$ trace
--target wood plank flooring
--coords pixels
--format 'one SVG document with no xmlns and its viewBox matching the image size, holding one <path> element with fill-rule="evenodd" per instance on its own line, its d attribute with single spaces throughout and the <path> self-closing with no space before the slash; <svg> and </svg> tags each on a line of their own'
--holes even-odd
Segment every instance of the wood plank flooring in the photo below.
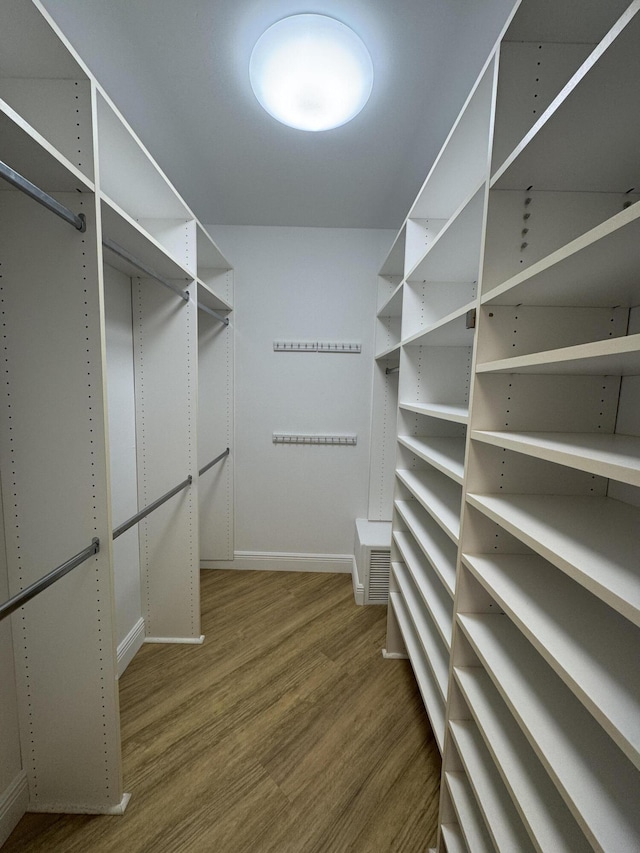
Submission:
<svg viewBox="0 0 640 853">
<path fill-rule="evenodd" d="M 440 758 L 408 661 L 383 661 L 386 608 L 354 605 L 350 575 L 208 571 L 202 573 L 203 646 L 144 645 L 120 681 L 125 790 L 132 794 L 130 805 L 122 817 L 26 815 L 3 847 L 3 853 L 309 853 L 423 853 L 434 843 L 439 790 Z"/>
</svg>

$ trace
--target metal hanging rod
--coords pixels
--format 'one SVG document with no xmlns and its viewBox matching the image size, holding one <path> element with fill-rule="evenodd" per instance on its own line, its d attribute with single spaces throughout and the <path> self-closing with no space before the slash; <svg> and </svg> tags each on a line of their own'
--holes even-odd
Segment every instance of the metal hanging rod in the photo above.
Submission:
<svg viewBox="0 0 640 853">
<path fill-rule="evenodd" d="M 214 459 L 199 470 L 199 475 L 201 476 L 205 473 L 224 458 L 228 456 L 230 452 L 230 448 L 226 448 L 226 450 Z"/>
<path fill-rule="evenodd" d="M 114 529 L 112 536 L 114 540 L 147 516 L 183 489 L 192 484 L 193 479 L 191 475 L 189 477 L 164 495 L 142 510 Z"/>
<path fill-rule="evenodd" d="M 207 313 L 216 319 L 220 322 L 227 326 L 229 325 L 229 321 L 228 317 L 225 317 L 208 307 L 197 301 L 197 308 Z"/>
<path fill-rule="evenodd" d="M 122 247 L 118 244 L 108 238 L 103 238 L 102 245 L 121 258 L 127 261 L 144 273 L 178 294 L 185 302 L 189 302 L 189 294 L 158 273 L 142 261 Z"/>
<path fill-rule="evenodd" d="M 76 214 L 51 196 L 32 183 L 5 163 L 0 160 L 0 176 L 21 191 L 76 228 L 80 232 L 86 232 L 86 220 L 84 214 Z"/>
<path fill-rule="evenodd" d="M 385 370 L 386 375 L 387 375 L 398 372 L 399 370 L 399 366 L 395 366 L 397 367 L 388 368 L 388 366 Z"/>
<path fill-rule="evenodd" d="M 99 552 L 100 548 L 99 538 L 94 538 L 89 546 L 47 574 L 7 601 L 0 605 L 0 621 L 12 613 L 28 601 L 50 586 L 80 564 Z"/>
</svg>

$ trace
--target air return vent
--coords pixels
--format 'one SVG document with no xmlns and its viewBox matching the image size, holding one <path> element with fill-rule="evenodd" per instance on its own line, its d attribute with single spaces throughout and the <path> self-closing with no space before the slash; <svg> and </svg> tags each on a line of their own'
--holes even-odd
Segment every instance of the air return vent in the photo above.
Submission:
<svg viewBox="0 0 640 853">
<path fill-rule="evenodd" d="M 369 553 L 368 576 L 365 582 L 365 604 L 387 604 L 389 591 L 390 553 L 390 549 L 381 550 L 375 549 L 371 549 Z"/>
</svg>

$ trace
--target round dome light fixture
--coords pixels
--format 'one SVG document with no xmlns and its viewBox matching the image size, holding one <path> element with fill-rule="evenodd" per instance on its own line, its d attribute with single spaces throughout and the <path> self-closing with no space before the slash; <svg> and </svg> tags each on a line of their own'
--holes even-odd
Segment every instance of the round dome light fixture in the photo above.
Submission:
<svg viewBox="0 0 640 853">
<path fill-rule="evenodd" d="M 268 28 L 258 40 L 251 55 L 249 69 L 251 86 L 259 103 L 275 119 L 291 127 L 307 131 L 322 131 L 340 126 L 350 121 L 363 109 L 371 94 L 373 83 L 373 66 L 369 52 L 357 34 L 343 23 L 327 16 L 315 14 L 301 14 L 282 19 Z"/>
</svg>

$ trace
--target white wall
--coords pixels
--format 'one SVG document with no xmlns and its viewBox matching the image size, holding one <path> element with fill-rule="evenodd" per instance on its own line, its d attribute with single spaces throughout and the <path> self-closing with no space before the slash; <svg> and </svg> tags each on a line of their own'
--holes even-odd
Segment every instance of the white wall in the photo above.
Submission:
<svg viewBox="0 0 640 853">
<path fill-rule="evenodd" d="M 336 564 L 320 556 L 353 554 L 354 520 L 367 514 L 373 348 L 377 271 L 395 235 L 388 231 L 270 227 L 211 227 L 212 234 L 235 268 L 235 461 L 236 469 L 235 536 L 235 567 L 332 569 Z M 274 353 L 273 342 L 279 340 L 359 341 L 363 347 L 360 355 Z M 357 434 L 357 447 L 285 446 L 272 444 L 273 432 Z M 283 561 L 278 555 L 307 555 L 306 561 Z M 343 560 L 342 571 L 352 568 Z"/>
<path fill-rule="evenodd" d="M 109 438 L 111 481 L 112 522 L 114 528 L 138 512 L 137 489 L 135 401 L 131 296 L 131 280 L 122 273 L 105 264 L 105 296 Z M 114 574 L 116 609 L 117 638 L 119 647 L 141 619 L 140 573 L 138 527 L 134 526 L 114 542 Z"/>
</svg>

